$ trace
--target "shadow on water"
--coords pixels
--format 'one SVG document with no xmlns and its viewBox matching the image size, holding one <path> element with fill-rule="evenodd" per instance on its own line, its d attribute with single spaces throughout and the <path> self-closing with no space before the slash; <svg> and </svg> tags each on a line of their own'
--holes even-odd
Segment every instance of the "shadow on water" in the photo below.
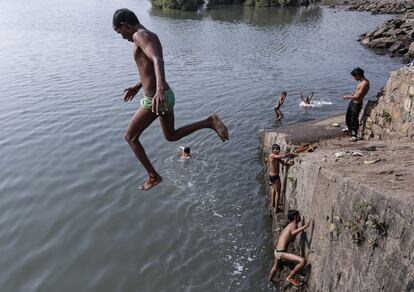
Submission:
<svg viewBox="0 0 414 292">
<path fill-rule="evenodd" d="M 322 16 L 322 10 L 321 6 L 317 5 L 310 5 L 308 6 L 304 6 L 297 8 L 296 19 L 297 22 L 301 23 L 305 23 L 310 22 L 319 21 Z"/>
<path fill-rule="evenodd" d="M 300 235 L 299 243 L 300 253 L 302 257 L 307 258 L 309 254 L 310 253 L 306 254 L 306 250 L 308 250 L 311 248 L 311 244 L 313 239 L 314 231 L 314 224 L 312 224 L 311 227 L 309 234 L 309 236 L 308 237 L 308 232 L 302 232 Z M 303 225 L 305 222 L 305 217 L 303 217 Z"/>
<path fill-rule="evenodd" d="M 208 9 L 201 9 L 198 11 L 183 11 L 167 9 L 160 9 L 152 7 L 148 13 L 153 16 L 173 18 L 179 20 L 197 20 L 210 19 L 214 21 L 229 22 L 239 23 L 242 22 L 256 26 L 281 26 L 288 25 L 296 21 L 300 22 L 317 21 L 322 15 L 322 8 L 317 5 L 311 5 L 307 7 L 254 7 L 239 5 L 234 5 L 230 6 L 221 6 L 220 8 Z"/>
</svg>

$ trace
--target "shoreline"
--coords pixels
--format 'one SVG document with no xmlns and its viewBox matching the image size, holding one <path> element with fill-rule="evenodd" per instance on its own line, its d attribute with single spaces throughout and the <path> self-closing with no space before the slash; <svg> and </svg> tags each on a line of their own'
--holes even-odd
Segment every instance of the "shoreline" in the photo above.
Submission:
<svg viewBox="0 0 414 292">
<path fill-rule="evenodd" d="M 335 4 L 329 6 L 330 8 L 341 7 L 348 11 L 369 12 L 375 15 L 386 14 L 394 17 L 385 22 L 372 31 L 362 33 L 357 40 L 364 46 L 373 50 L 376 54 L 381 55 L 389 54 L 390 57 L 398 57 L 404 65 L 412 62 L 414 58 L 414 2 L 404 2 L 396 0 L 371 0 L 367 1 L 361 0 L 334 0 Z"/>
</svg>

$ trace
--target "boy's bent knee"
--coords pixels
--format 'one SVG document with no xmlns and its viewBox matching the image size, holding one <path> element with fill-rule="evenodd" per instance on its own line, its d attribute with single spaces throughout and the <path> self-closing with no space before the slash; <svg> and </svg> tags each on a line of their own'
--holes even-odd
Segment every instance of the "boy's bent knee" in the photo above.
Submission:
<svg viewBox="0 0 414 292">
<path fill-rule="evenodd" d="M 178 140 L 177 136 L 176 136 L 172 134 L 169 134 L 165 135 L 166 140 L 172 142 L 172 141 L 176 141 Z"/>
<path fill-rule="evenodd" d="M 133 136 L 127 133 L 126 133 L 124 137 L 127 143 L 130 144 L 134 143 L 138 138 L 138 136 Z"/>
<path fill-rule="evenodd" d="M 307 265 L 306 264 L 306 260 L 307 259 L 303 258 L 299 261 L 299 265 L 300 264 L 303 266 Z"/>
</svg>

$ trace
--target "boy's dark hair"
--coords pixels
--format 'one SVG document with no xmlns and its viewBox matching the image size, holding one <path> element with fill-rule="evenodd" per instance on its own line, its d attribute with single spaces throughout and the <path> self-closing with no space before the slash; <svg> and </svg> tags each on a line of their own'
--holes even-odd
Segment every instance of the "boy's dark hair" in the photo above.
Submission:
<svg viewBox="0 0 414 292">
<path fill-rule="evenodd" d="M 189 154 L 190 154 L 190 147 L 185 147 L 184 149 L 184 153 Z"/>
<path fill-rule="evenodd" d="M 280 146 L 277 144 L 273 144 L 272 146 L 272 150 L 280 150 Z"/>
<path fill-rule="evenodd" d="M 288 92 L 283 91 L 282 94 L 283 95 L 285 95 L 286 97 L 287 93 Z"/>
<path fill-rule="evenodd" d="M 287 213 L 287 217 L 289 222 L 291 222 L 296 218 L 294 217 L 299 216 L 299 212 L 296 210 L 289 210 Z"/>
<path fill-rule="evenodd" d="M 351 71 L 351 75 L 355 77 L 357 76 L 364 77 L 364 70 L 358 67 L 355 68 Z"/>
<path fill-rule="evenodd" d="M 113 27 L 115 28 L 119 28 L 121 25 L 121 23 L 127 23 L 133 26 L 140 23 L 139 22 L 137 16 L 130 10 L 126 8 L 124 8 L 116 10 L 113 16 Z"/>
</svg>

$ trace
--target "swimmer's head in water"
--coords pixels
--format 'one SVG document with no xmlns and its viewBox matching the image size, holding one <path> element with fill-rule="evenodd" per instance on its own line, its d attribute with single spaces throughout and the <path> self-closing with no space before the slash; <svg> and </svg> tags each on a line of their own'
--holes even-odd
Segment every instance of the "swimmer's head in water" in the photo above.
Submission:
<svg viewBox="0 0 414 292">
<path fill-rule="evenodd" d="M 292 221 L 300 222 L 301 220 L 299 211 L 295 210 L 289 210 L 287 213 L 287 218 L 289 222 L 294 222 Z"/>
<path fill-rule="evenodd" d="M 363 79 L 364 77 L 365 79 L 364 74 L 364 70 L 358 67 L 354 68 L 351 72 L 351 74 L 354 78 L 354 79 L 358 81 Z"/>
<path fill-rule="evenodd" d="M 277 144 L 273 144 L 272 147 L 272 152 L 279 152 L 280 150 L 280 146 Z"/>
<path fill-rule="evenodd" d="M 282 92 L 282 96 L 286 97 L 287 96 L 287 92 L 283 91 L 285 92 Z"/>
<path fill-rule="evenodd" d="M 114 13 L 113 18 L 113 29 L 118 33 L 125 39 L 131 42 L 133 42 L 133 36 L 136 31 L 135 26 L 140 23 L 139 22 L 137 16 L 131 10 L 124 8 L 123 9 L 119 9 Z"/>
<path fill-rule="evenodd" d="M 191 153 L 190 147 L 185 147 L 183 150 L 184 153 L 189 154 Z"/>
</svg>

